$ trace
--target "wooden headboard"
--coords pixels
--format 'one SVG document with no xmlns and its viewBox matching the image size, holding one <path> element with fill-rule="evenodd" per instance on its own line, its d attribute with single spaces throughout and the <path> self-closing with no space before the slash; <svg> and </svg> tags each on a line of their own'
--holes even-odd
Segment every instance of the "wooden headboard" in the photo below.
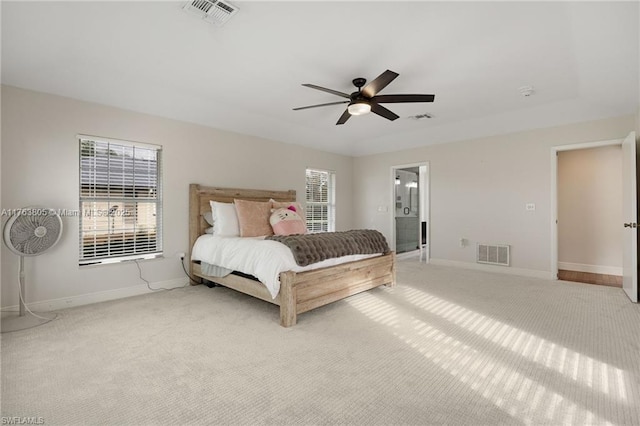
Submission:
<svg viewBox="0 0 640 426">
<path fill-rule="evenodd" d="M 291 201 L 296 201 L 296 190 L 280 191 L 252 189 L 224 188 L 210 187 L 197 184 L 190 184 L 189 189 L 189 250 L 191 250 L 197 238 L 201 235 L 205 233 L 205 229 L 210 226 L 203 218 L 203 214 L 211 210 L 209 201 L 214 201 L 230 203 L 236 199 L 240 199 L 254 201 L 268 201 L 271 199 L 284 202 Z"/>
</svg>

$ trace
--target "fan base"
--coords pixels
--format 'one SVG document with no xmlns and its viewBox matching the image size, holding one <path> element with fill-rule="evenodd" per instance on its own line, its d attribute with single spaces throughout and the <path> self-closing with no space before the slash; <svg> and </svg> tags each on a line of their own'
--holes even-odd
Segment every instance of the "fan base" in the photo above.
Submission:
<svg viewBox="0 0 640 426">
<path fill-rule="evenodd" d="M 21 316 L 17 315 L 17 313 L 9 313 L 6 317 L 4 314 L 0 320 L 2 333 L 19 331 L 27 329 L 36 327 L 47 323 L 55 319 L 55 317 L 47 320 L 35 317 L 32 315 L 28 314 Z M 50 312 L 47 316 L 52 314 Z"/>
</svg>

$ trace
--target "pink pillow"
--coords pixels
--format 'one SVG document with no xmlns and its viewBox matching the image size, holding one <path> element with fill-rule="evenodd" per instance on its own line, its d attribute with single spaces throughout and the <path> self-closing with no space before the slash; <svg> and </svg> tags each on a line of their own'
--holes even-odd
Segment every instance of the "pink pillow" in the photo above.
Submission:
<svg viewBox="0 0 640 426">
<path fill-rule="evenodd" d="M 304 210 L 301 204 L 295 201 L 292 201 L 282 202 L 271 199 L 272 209 L 275 210 L 281 208 L 288 208 L 292 205 L 295 209 L 295 211 L 301 218 L 305 218 Z"/>
<path fill-rule="evenodd" d="M 290 208 L 281 208 L 276 210 L 271 214 L 270 221 L 271 226 L 275 235 L 282 235 L 303 234 L 307 233 L 305 221 L 293 210 Z"/>
<path fill-rule="evenodd" d="M 234 203 L 236 207 L 241 237 L 249 237 L 273 235 L 273 231 L 269 222 L 271 207 L 270 201 L 264 202 L 259 202 L 235 199 Z"/>
</svg>

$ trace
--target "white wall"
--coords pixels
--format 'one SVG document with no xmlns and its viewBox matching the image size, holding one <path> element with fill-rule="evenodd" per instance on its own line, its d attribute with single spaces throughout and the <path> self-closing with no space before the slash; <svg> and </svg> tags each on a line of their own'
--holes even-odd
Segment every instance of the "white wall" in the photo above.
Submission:
<svg viewBox="0 0 640 426">
<path fill-rule="evenodd" d="M 512 245 L 511 262 L 512 270 L 523 272 L 531 271 L 533 275 L 547 276 L 550 271 L 550 224 L 551 146 L 623 138 L 635 127 L 635 115 L 603 120 L 431 146 L 391 153 L 354 158 L 354 224 L 358 227 L 370 227 L 381 230 L 389 239 L 391 223 L 389 213 L 377 211 L 379 206 L 388 206 L 392 185 L 389 175 L 390 166 L 425 161 L 430 162 L 431 256 L 434 261 L 443 260 L 470 266 L 475 264 L 475 243 L 502 243 Z M 525 203 L 535 203 L 536 211 L 525 211 Z M 468 247 L 460 247 L 460 238 L 469 239 Z"/>
<path fill-rule="evenodd" d="M 187 282 L 178 260 L 173 255 L 178 252 L 188 252 L 188 184 L 193 183 L 224 187 L 271 189 L 296 189 L 299 201 L 304 199 L 306 166 L 336 171 L 337 231 L 352 228 L 352 158 L 206 127 L 41 93 L 2 86 L 2 110 L 1 207 L 9 209 L 37 204 L 55 208 L 74 210 L 78 208 L 78 148 L 77 133 L 163 145 L 164 201 L 164 249 L 166 258 L 141 262 L 145 277 L 155 283 L 175 284 Z M 136 265 L 132 263 L 78 268 L 78 218 L 64 218 L 64 234 L 58 246 L 42 256 L 26 259 L 27 297 L 29 302 L 69 299 L 62 302 L 72 305 L 82 301 L 100 300 L 106 297 L 104 292 L 100 297 L 80 296 L 126 288 L 136 288 L 131 291 L 114 291 L 114 295 L 135 294 L 141 287 Z M 18 259 L 2 244 L 2 306 L 16 306 Z M 52 303 L 50 307 L 58 307 L 61 303 Z"/>
<path fill-rule="evenodd" d="M 598 148 L 564 151 L 558 152 L 558 254 L 559 268 L 563 269 L 610 274 L 622 275 L 623 239 L 622 191 L 622 150 L 620 146 L 607 146 Z"/>
</svg>

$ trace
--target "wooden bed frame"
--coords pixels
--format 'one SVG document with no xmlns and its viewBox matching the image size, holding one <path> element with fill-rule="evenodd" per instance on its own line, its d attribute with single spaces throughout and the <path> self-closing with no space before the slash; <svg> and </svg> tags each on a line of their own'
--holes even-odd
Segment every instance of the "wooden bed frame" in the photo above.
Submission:
<svg viewBox="0 0 640 426">
<path fill-rule="evenodd" d="M 299 273 L 288 271 L 280 273 L 280 291 L 277 297 L 273 300 L 265 285 L 257 281 L 232 274 L 222 278 L 203 275 L 199 262 L 190 262 L 190 271 L 192 276 L 202 278 L 280 306 L 280 322 L 283 327 L 295 326 L 299 314 L 381 285 L 395 286 L 395 253 L 391 252 L 381 256 Z M 204 233 L 208 226 L 202 215 L 210 209 L 210 200 L 222 202 L 231 202 L 235 199 L 258 201 L 267 201 L 271 199 L 278 201 L 296 201 L 296 194 L 295 190 L 281 191 L 208 187 L 190 183 L 189 205 L 189 247 L 193 247 L 197 238 Z"/>
</svg>

